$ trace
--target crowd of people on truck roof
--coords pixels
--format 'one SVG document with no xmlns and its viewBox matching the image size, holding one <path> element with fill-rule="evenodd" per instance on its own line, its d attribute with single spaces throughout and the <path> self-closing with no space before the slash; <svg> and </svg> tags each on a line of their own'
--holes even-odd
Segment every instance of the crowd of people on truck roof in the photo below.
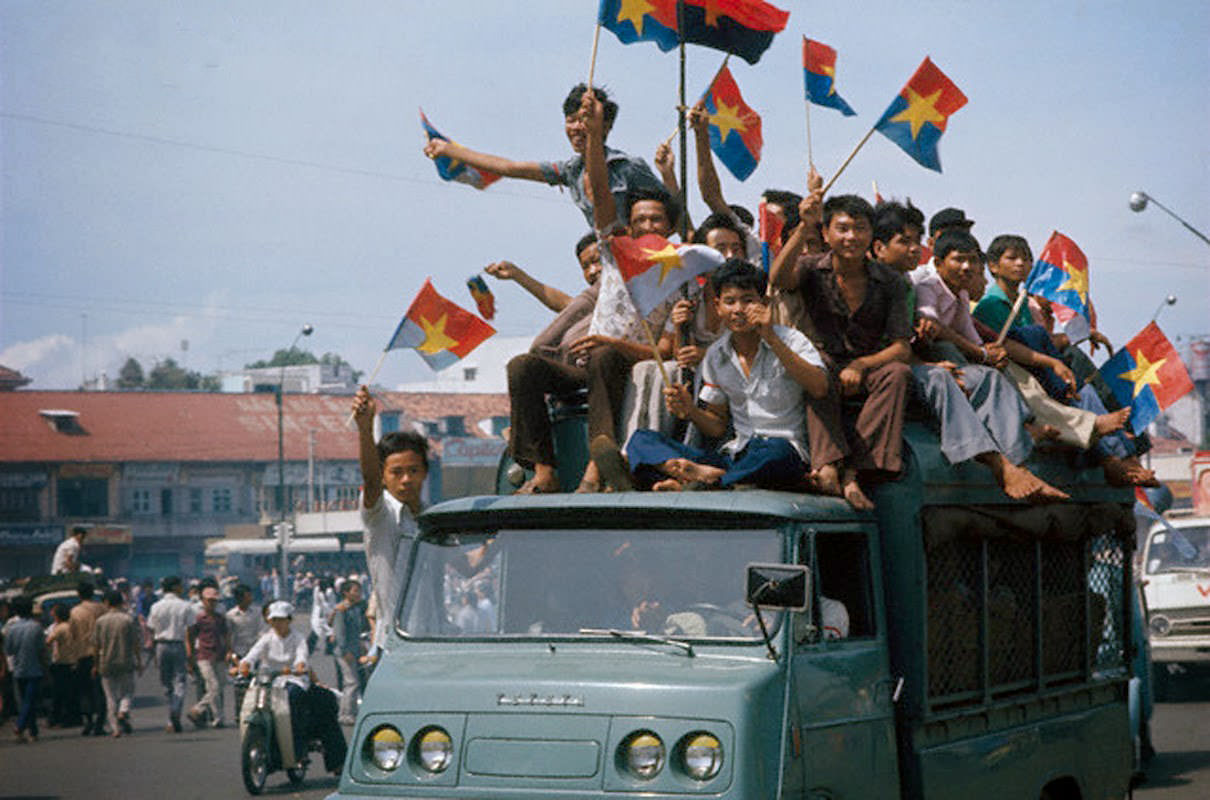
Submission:
<svg viewBox="0 0 1210 800">
<path fill-rule="evenodd" d="M 1138 460 L 1147 443 L 1127 430 L 1128 414 L 1100 381 L 1089 357 L 1055 327 L 1048 303 L 1039 297 L 1014 305 L 1033 261 L 1029 243 L 1018 234 L 997 235 L 985 249 L 970 231 L 974 224 L 961 209 L 943 208 L 929 219 L 908 201 L 869 202 L 854 194 L 822 196 L 823 178 L 812 169 L 802 195 L 769 189 L 761 196 L 765 211 L 782 219 L 781 247 L 765 273 L 751 212 L 724 199 L 709 144 L 707 114 L 701 102 L 687 113 L 695 145 L 698 189 L 711 214 L 686 238 L 716 248 L 727 260 L 707 281 L 639 319 L 611 251 L 616 237 L 674 236 L 686 211 L 680 207 L 672 151 L 666 141 L 656 149 L 654 172 L 643 159 L 605 146 L 618 109 L 602 88 L 573 87 L 563 104 L 566 134 L 575 155 L 563 162 L 522 162 L 478 152 L 440 138 L 426 142 L 426 156 L 453 158 L 499 175 L 563 186 L 594 229 L 577 240 L 573 251 L 587 286 L 574 296 L 540 282 L 511 261 L 491 263 L 487 274 L 517 283 L 557 314 L 525 353 L 507 365 L 511 413 L 510 444 L 512 459 L 532 472 L 519 493 L 557 492 L 560 486 L 547 399 L 586 391 L 590 459 L 577 492 L 641 489 L 667 491 L 747 485 L 840 496 L 857 509 L 870 509 L 869 487 L 902 471 L 904 413 L 914 405 L 931 420 L 949 463 L 975 461 L 987 467 L 1007 496 L 1031 502 L 1057 501 L 1069 496 L 1024 466 L 1034 447 L 1067 449 L 1078 466 L 1100 464 L 1109 483 L 1153 486 L 1156 478 Z M 693 378 L 664 386 L 645 325 L 655 332 L 658 355 Z M 1089 338 L 1092 349 L 1109 343 L 1095 328 Z M 925 233 L 933 262 L 920 264 Z"/>
</svg>

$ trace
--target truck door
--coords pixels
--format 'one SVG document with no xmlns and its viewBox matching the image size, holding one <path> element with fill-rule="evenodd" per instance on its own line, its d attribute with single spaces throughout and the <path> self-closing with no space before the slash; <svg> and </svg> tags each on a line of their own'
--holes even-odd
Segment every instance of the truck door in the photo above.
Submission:
<svg viewBox="0 0 1210 800">
<path fill-rule="evenodd" d="M 795 697 L 791 700 L 787 795 L 819 800 L 840 800 L 844 798 L 899 797 L 893 704 L 895 681 L 889 672 L 885 621 L 878 617 L 883 602 L 872 576 L 881 574 L 872 551 L 870 529 L 854 526 L 844 529 L 804 528 L 799 538 L 799 561 L 812 566 L 812 602 L 809 612 L 793 614 L 793 651 L 791 669 Z"/>
</svg>

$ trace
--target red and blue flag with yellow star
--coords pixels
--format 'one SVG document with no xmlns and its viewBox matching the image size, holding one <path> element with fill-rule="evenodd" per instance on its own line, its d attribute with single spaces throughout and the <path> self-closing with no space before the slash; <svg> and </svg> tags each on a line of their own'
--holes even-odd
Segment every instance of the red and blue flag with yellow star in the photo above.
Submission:
<svg viewBox="0 0 1210 800">
<path fill-rule="evenodd" d="M 927 57 L 875 125 L 876 129 L 899 146 L 910 156 L 924 167 L 941 172 L 938 150 L 938 143 L 947 126 L 949 117 L 967 103 L 967 98 L 949 78 Z"/>
<path fill-rule="evenodd" d="M 752 174 L 760 160 L 763 143 L 760 115 L 746 104 L 729 69 L 724 65 L 702 97 L 709 118 L 708 132 L 711 149 L 719 159 L 738 180 L 743 181 Z"/>
<path fill-rule="evenodd" d="M 495 333 L 495 329 L 473 314 L 437 293 L 427 278 L 424 284 L 395 331 L 385 350 L 413 348 L 435 372 L 444 369 L 454 364 Z"/>
<path fill-rule="evenodd" d="M 772 260 L 777 256 L 781 248 L 784 220 L 781 215 L 773 213 L 767 206 L 766 200 L 762 196 L 758 208 L 758 236 L 761 246 L 761 265 L 765 272 L 770 272 Z"/>
<path fill-rule="evenodd" d="M 1153 320 L 1101 367 L 1100 374 L 1122 406 L 1131 408 L 1130 422 L 1133 431 L 1138 434 L 1165 409 L 1194 388 L 1185 366 L 1172 345 Z"/>
<path fill-rule="evenodd" d="M 598 16 L 599 25 L 614 33 L 624 45 L 642 41 L 650 41 L 666 52 L 676 47 L 679 41 L 676 0 L 601 0 Z"/>
<path fill-rule="evenodd" d="M 464 183 L 480 190 L 484 189 L 501 177 L 497 174 L 472 167 L 464 162 L 453 159 L 447 156 L 443 156 L 433 160 L 439 176 L 446 181 L 452 181 Z M 452 141 L 433 127 L 421 108 L 420 113 L 421 123 L 428 140 L 437 139 L 448 141 Z"/>
<path fill-rule="evenodd" d="M 638 238 L 615 236 L 609 245 L 614 260 L 625 283 L 639 316 L 645 318 L 683 285 L 700 275 L 705 275 L 723 264 L 725 259 L 718 251 L 705 245 L 676 245 L 655 234 L 648 234 Z"/>
<path fill-rule="evenodd" d="M 1090 317 L 1089 284 L 1089 267 L 1087 258 L 1074 241 L 1055 230 L 1048 240 L 1031 270 L 1025 284 L 1027 293 L 1041 296 L 1070 310 L 1086 319 Z"/>
<path fill-rule="evenodd" d="M 835 90 L 835 75 L 837 52 L 832 47 L 803 36 L 803 63 L 806 100 L 815 104 L 836 109 L 846 116 L 852 116 L 856 113 Z"/>
<path fill-rule="evenodd" d="M 684 38 L 687 43 L 701 45 L 737 55 L 752 64 L 756 64 L 777 33 L 785 29 L 789 13 L 760 0 L 684 0 Z M 598 17 L 601 26 L 611 31 L 625 44 L 646 41 L 654 42 L 662 51 L 669 51 L 678 45 L 680 32 L 677 16 L 677 0 L 601 0 Z"/>
</svg>

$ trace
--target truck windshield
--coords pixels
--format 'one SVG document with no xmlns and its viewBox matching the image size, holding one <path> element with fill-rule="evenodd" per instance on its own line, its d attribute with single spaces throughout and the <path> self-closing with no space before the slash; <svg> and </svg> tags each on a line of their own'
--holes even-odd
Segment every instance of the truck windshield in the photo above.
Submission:
<svg viewBox="0 0 1210 800">
<path fill-rule="evenodd" d="M 748 563 L 782 561 L 782 536 L 775 530 L 530 530 L 506 529 L 493 532 L 453 533 L 422 538 L 415 553 L 413 569 L 398 621 L 404 633 L 414 637 L 492 638 L 517 636 L 600 637 L 603 631 L 642 631 L 653 635 L 690 639 L 759 640 L 761 635 L 752 611 L 744 602 L 745 571 Z M 781 615 L 764 611 L 765 624 L 775 631 Z"/>
<path fill-rule="evenodd" d="M 1152 534 L 1150 547 L 1148 548 L 1146 570 L 1147 574 L 1194 569 L 1199 570 L 1210 570 L 1210 526 L 1191 526 L 1157 531 Z"/>
</svg>

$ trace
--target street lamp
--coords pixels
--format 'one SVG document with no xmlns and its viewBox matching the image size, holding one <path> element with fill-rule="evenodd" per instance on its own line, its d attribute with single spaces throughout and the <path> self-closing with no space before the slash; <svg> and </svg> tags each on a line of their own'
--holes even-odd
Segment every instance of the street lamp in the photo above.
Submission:
<svg viewBox="0 0 1210 800">
<path fill-rule="evenodd" d="M 1142 190 L 1130 194 L 1129 207 L 1136 212 L 1141 212 L 1147 207 L 1148 203 L 1152 202 L 1179 222 L 1187 229 L 1210 246 L 1210 239 L 1170 209 Z"/>
<path fill-rule="evenodd" d="M 1151 318 L 1151 322 L 1155 321 L 1165 307 L 1174 305 L 1177 301 L 1177 296 L 1169 294 L 1160 302 Z"/>
<path fill-rule="evenodd" d="M 279 478 L 276 496 L 279 509 L 279 544 L 281 552 L 281 567 L 279 577 L 283 590 L 288 586 L 288 562 L 287 539 L 285 527 L 286 518 L 284 472 L 283 394 L 286 365 L 283 360 L 279 375 L 279 382 L 276 393 L 278 433 L 278 468 Z M 304 324 L 286 351 L 287 357 L 302 336 L 310 336 L 314 329 L 310 324 Z"/>
</svg>

